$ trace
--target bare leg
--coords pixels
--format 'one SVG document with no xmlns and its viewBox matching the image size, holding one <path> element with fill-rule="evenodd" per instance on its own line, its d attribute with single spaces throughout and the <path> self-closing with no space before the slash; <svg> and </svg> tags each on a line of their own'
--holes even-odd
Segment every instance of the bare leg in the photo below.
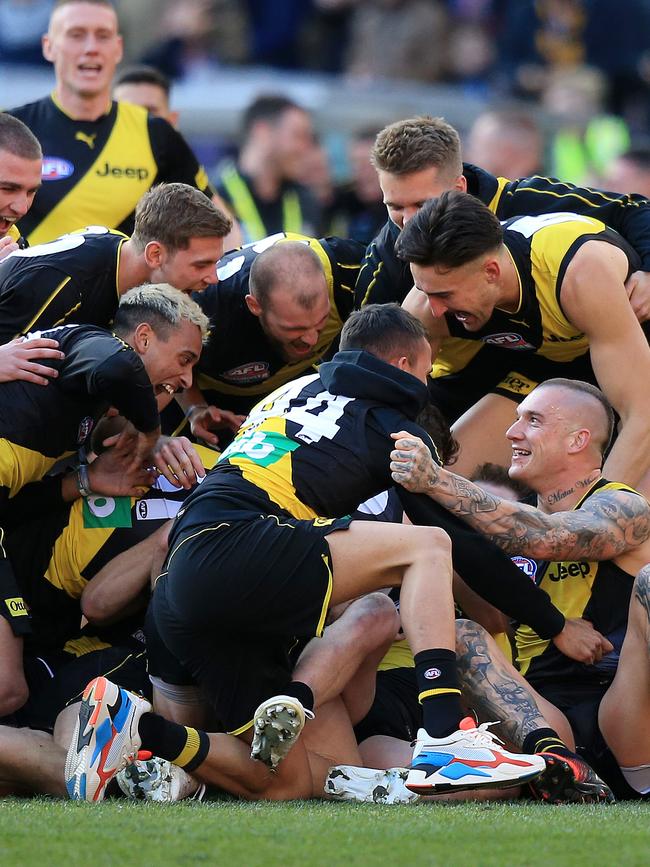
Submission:
<svg viewBox="0 0 650 867">
<path fill-rule="evenodd" d="M 29 693 L 23 670 L 23 639 L 15 636 L 9 623 L 4 617 L 0 616 L 0 717 L 10 715 L 22 707 L 27 700 Z"/>
<path fill-rule="evenodd" d="M 641 569 L 635 581 L 630 604 L 628 626 L 616 675 L 599 707 L 599 726 L 608 745 L 614 754 L 620 767 L 632 767 L 650 763 L 650 730 L 647 725 L 650 714 L 650 563 Z"/>
<path fill-rule="evenodd" d="M 516 419 L 516 403 L 500 395 L 488 394 L 471 407 L 452 427 L 452 433 L 461 446 L 457 460 L 453 466 L 453 471 L 464 476 L 470 476 L 479 464 L 489 461 L 506 467 L 510 467 L 511 447 L 504 434 Z"/>
<path fill-rule="evenodd" d="M 307 683 L 314 693 L 316 706 L 328 702 L 346 690 L 345 702 L 355 722 L 363 717 L 372 703 L 377 666 L 391 643 L 399 627 L 399 619 L 393 602 L 386 594 L 372 593 L 351 603 L 339 618 L 325 629 L 323 637 L 312 639 L 300 656 L 293 675 L 293 680 Z M 354 678 L 354 685 L 358 686 L 360 678 L 360 668 L 363 672 L 363 689 L 345 690 Z"/>
<path fill-rule="evenodd" d="M 505 738 L 516 747 L 522 749 L 525 736 L 537 729 L 551 727 L 556 731 L 569 748 L 576 748 L 568 720 L 557 708 L 537 693 L 505 658 L 490 635 L 479 625 L 467 620 L 457 620 L 456 624 L 457 634 L 457 655 L 459 676 L 465 701 L 473 706 L 483 721 L 502 720 L 501 730 Z"/>
<path fill-rule="evenodd" d="M 64 797 L 66 793 L 64 779 L 64 770 L 66 751 L 55 743 L 54 739 L 47 733 L 24 728 L 18 729 L 0 726 L 0 779 L 10 782 L 31 792 L 50 794 Z"/>
</svg>

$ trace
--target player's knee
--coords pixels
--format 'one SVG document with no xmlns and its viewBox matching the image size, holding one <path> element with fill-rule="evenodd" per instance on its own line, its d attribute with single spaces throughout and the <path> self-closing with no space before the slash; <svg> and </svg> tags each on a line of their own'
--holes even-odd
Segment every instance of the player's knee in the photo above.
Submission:
<svg viewBox="0 0 650 867">
<path fill-rule="evenodd" d="M 414 544 L 414 551 L 417 556 L 429 562 L 437 563 L 451 560 L 451 542 L 450 538 L 446 532 L 440 528 L 434 527 L 414 527 L 415 533 L 413 538 Z"/>
<path fill-rule="evenodd" d="M 348 610 L 352 620 L 346 627 L 355 643 L 370 643 L 374 646 L 393 638 L 399 628 L 399 617 L 394 603 L 391 598 L 384 593 L 373 592 L 353 602 Z"/>
</svg>

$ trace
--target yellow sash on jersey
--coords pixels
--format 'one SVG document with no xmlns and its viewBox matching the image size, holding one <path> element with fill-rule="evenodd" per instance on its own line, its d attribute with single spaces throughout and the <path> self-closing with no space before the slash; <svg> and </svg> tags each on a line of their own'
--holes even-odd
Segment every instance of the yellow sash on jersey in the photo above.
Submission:
<svg viewBox="0 0 650 867">
<path fill-rule="evenodd" d="M 148 116 L 145 108 L 127 103 L 117 103 L 117 113 L 114 125 L 107 141 L 86 173 L 27 237 L 31 246 L 49 241 L 67 232 L 100 222 L 110 228 L 118 227 L 133 211 L 140 198 L 152 185 L 157 173 L 157 165 L 152 151 L 148 130 Z"/>
<path fill-rule="evenodd" d="M 20 237 L 20 233 L 16 226 L 12 225 L 9 230 L 7 234 L 8 237 L 17 242 Z"/>
</svg>

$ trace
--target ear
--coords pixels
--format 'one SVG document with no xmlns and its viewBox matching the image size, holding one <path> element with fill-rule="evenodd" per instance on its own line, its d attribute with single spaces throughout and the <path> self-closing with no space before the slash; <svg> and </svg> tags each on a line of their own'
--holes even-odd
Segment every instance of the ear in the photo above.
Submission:
<svg viewBox="0 0 650 867">
<path fill-rule="evenodd" d="M 571 434 L 568 446 L 569 453 L 575 454 L 585 450 L 591 441 L 591 432 L 587 429 L 579 429 Z"/>
<path fill-rule="evenodd" d="M 165 247 L 161 242 L 155 241 L 151 241 L 146 244 L 144 251 L 144 257 L 146 265 L 152 270 L 159 268 L 165 263 L 167 251 Z"/>
<path fill-rule="evenodd" d="M 122 61 L 123 57 L 123 38 L 119 33 L 117 38 L 118 40 L 119 51 L 117 57 L 117 62 L 118 64 Z"/>
<path fill-rule="evenodd" d="M 149 351 L 154 333 L 149 323 L 144 322 L 139 324 L 134 330 L 132 344 L 133 348 L 139 355 L 144 356 Z"/>
<path fill-rule="evenodd" d="M 401 370 L 405 370 L 410 373 L 410 364 L 408 358 L 405 356 L 401 356 L 389 361 L 389 363 Z"/>
<path fill-rule="evenodd" d="M 483 268 L 489 283 L 497 283 L 501 275 L 501 270 L 499 261 L 495 258 L 492 257 L 485 260 Z"/>
<path fill-rule="evenodd" d="M 179 111 L 169 111 L 167 119 L 171 126 L 177 129 L 179 118 Z"/>
<path fill-rule="evenodd" d="M 54 57 L 52 48 L 52 44 L 48 32 L 42 36 L 41 42 L 42 46 L 42 52 L 43 56 L 48 62 L 53 63 L 54 61 Z"/>
<path fill-rule="evenodd" d="M 258 317 L 262 314 L 262 309 L 257 299 L 251 294 L 247 294 L 245 297 L 245 301 L 247 306 L 249 310 L 254 316 Z"/>
<path fill-rule="evenodd" d="M 465 176 L 462 174 L 456 178 L 453 185 L 452 189 L 457 190 L 463 192 L 467 192 L 467 181 Z"/>
</svg>

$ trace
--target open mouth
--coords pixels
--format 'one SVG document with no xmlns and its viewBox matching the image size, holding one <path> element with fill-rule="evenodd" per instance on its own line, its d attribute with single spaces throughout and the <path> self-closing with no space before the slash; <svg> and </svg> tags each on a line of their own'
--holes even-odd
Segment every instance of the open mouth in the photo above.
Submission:
<svg viewBox="0 0 650 867">
<path fill-rule="evenodd" d="M 83 73 L 97 74 L 101 72 L 103 68 L 101 64 L 93 63 L 83 63 L 78 65 L 78 70 Z"/>
<path fill-rule="evenodd" d="M 163 383 L 158 385 L 155 389 L 155 393 L 158 394 L 166 393 L 173 396 L 176 392 L 176 388 L 168 383 Z"/>
<path fill-rule="evenodd" d="M 512 458 L 514 459 L 527 457 L 531 455 L 531 452 L 527 450 L 519 448 L 512 448 Z"/>
<path fill-rule="evenodd" d="M 0 216 L 0 237 L 8 233 L 15 221 L 14 219 L 3 216 Z"/>
</svg>

